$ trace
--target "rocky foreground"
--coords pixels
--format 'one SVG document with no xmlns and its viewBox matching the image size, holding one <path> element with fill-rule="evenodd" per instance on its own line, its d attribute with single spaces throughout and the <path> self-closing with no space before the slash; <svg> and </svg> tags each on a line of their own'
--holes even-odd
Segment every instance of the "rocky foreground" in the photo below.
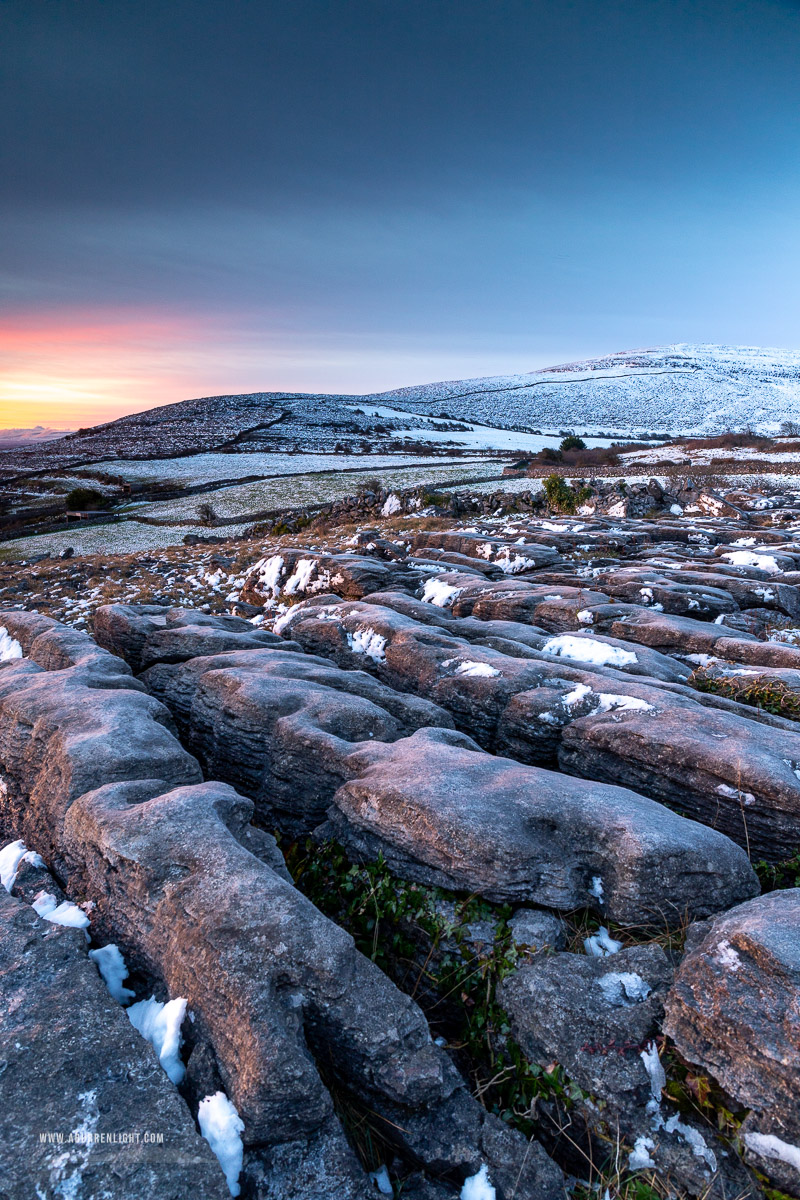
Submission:
<svg viewBox="0 0 800 1200">
<path fill-rule="evenodd" d="M 494 514 L 431 530 L 375 526 L 344 550 L 284 546 L 238 569 L 229 611 L 137 603 L 100 605 L 89 633 L 19 607 L 0 613 L 0 999 L 0 1197 L 169 1197 L 239 1195 L 267 1200 L 362 1200 L 382 1193 L 412 1200 L 548 1200 L 563 1196 L 800 1197 L 800 816 L 800 508 L 794 498 L 667 496 L 661 488 L 566 519 Z"/>
</svg>

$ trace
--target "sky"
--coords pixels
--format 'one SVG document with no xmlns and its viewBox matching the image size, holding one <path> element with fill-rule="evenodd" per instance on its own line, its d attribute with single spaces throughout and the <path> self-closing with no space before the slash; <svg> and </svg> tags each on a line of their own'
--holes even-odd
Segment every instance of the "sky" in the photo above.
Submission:
<svg viewBox="0 0 800 1200">
<path fill-rule="evenodd" d="M 0 274 L 0 426 L 75 428 L 191 396 L 257 391 L 368 393 L 429 381 L 516 372 L 635 347 L 688 341 L 800 347 L 800 3 L 764 0 L 169 0 L 0 0 Z"/>
</svg>

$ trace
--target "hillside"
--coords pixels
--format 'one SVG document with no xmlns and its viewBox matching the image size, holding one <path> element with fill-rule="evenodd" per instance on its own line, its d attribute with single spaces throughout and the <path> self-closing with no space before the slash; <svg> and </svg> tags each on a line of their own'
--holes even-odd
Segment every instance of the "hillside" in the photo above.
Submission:
<svg viewBox="0 0 800 1200">
<path fill-rule="evenodd" d="M 445 382 L 396 390 L 379 397 L 385 404 L 436 415 L 445 412 L 460 418 L 490 423 L 499 422 L 527 427 L 592 429 L 624 432 L 650 430 L 680 433 L 714 433 L 751 426 L 765 432 L 776 432 L 784 420 L 800 421 L 800 352 L 765 348 L 679 344 L 649 349 L 619 352 L 600 358 L 564 364 L 527 374 Z"/>
</svg>

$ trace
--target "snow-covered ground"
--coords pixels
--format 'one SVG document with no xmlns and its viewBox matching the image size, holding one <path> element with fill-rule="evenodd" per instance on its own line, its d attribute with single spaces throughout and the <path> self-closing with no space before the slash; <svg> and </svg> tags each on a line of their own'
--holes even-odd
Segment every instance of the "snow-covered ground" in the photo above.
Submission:
<svg viewBox="0 0 800 1200">
<path fill-rule="evenodd" d="M 431 418 L 431 424 L 445 428 L 400 430 L 393 433 L 392 438 L 438 444 L 452 444 L 469 449 L 496 449 L 514 451 L 537 452 L 547 446 L 556 448 L 561 440 L 561 434 L 555 430 L 538 434 L 532 434 L 468 422 L 466 431 L 457 432 L 446 428 L 452 422 L 445 418 Z M 405 417 L 416 417 L 420 415 L 378 404 L 347 405 L 365 415 L 400 420 Z M 586 436 L 587 448 L 611 446 L 612 439 Z"/>
<path fill-rule="evenodd" d="M 501 423 L 545 429 L 570 428 L 627 435 L 636 431 L 665 430 L 677 433 L 714 433 L 751 427 L 775 433 L 783 421 L 800 421 L 800 351 L 748 347 L 678 344 L 611 354 L 606 357 L 565 364 L 526 374 L 440 382 L 412 387 L 362 398 L 367 401 L 418 413 L 441 414 L 492 424 Z"/>
<path fill-rule="evenodd" d="M 383 468 L 430 464 L 432 460 L 419 454 L 399 455 L 375 454 L 349 455 L 336 454 L 236 453 L 212 452 L 166 459 L 140 460 L 107 460 L 93 465 L 95 469 L 119 476 L 129 482 L 146 484 L 161 480 L 169 481 L 177 487 L 197 485 L 227 479 L 238 479 L 254 476 L 265 478 L 314 472 L 342 471 L 363 469 L 374 472 Z M 471 460 L 443 457 L 434 460 L 437 465 Z"/>
<path fill-rule="evenodd" d="M 196 518 L 199 503 L 210 503 L 219 517 L 229 518 L 293 507 L 326 503 L 353 495 L 364 482 L 376 477 L 384 487 L 404 488 L 427 483 L 432 489 L 456 479 L 484 478 L 488 475 L 501 476 L 505 462 L 496 460 L 460 460 L 449 465 L 429 459 L 425 465 L 405 467 L 389 466 L 380 469 L 343 473 L 335 471 L 294 476 L 290 478 L 264 479 L 252 483 L 232 486 L 201 495 L 129 506 L 127 511 L 134 515 L 165 520 L 192 520 Z"/>
<path fill-rule="evenodd" d="M 643 464 L 670 461 L 683 464 L 688 463 L 693 466 L 710 465 L 722 458 L 745 462 L 755 460 L 778 463 L 795 462 L 800 463 L 800 439 L 786 439 L 791 441 L 795 449 L 788 451 L 772 452 L 754 447 L 729 447 L 695 448 L 688 442 L 659 449 L 655 448 L 624 453 L 620 457 L 623 462 Z"/>
</svg>

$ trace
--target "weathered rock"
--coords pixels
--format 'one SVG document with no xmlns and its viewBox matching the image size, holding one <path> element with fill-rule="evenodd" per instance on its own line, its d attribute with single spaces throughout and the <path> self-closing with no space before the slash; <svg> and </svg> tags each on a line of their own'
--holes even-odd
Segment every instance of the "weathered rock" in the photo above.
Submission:
<svg viewBox="0 0 800 1200">
<path fill-rule="evenodd" d="M 623 788 L 588 783 L 484 754 L 462 733 L 426 729 L 391 745 L 374 743 L 354 750 L 346 764 L 351 777 L 336 793 L 327 823 L 318 832 L 318 837 L 334 836 L 356 857 L 372 860 L 382 851 L 389 867 L 403 878 L 482 895 L 497 901 L 530 902 L 561 910 L 590 905 L 623 923 L 680 919 L 680 914 L 727 907 L 739 895 L 752 895 L 758 886 L 744 854 L 729 840 Z"/>
<path fill-rule="evenodd" d="M 745 1145 L 763 1171 L 794 1195 L 800 1194 L 800 1113 L 797 1106 L 797 1083 L 800 1064 L 800 889 L 771 892 L 691 929 L 688 948 L 666 1002 L 665 1030 L 674 1041 L 680 1053 L 712 1075 L 732 1097 L 753 1111 L 753 1119 L 743 1135 Z"/>
<path fill-rule="evenodd" d="M 14 1199 L 29 1196 L 68 1196 L 77 1200 L 124 1194 L 127 1200 L 180 1200 L 192 1193 L 219 1200 L 229 1195 L 218 1161 L 195 1128 L 191 1115 L 159 1064 L 151 1045 L 136 1032 L 120 1006 L 111 998 L 94 965 L 88 960 L 84 932 L 41 920 L 29 906 L 0 889 L 0 1020 L 3 1102 L 0 1106 L 0 1194 Z"/>
</svg>

